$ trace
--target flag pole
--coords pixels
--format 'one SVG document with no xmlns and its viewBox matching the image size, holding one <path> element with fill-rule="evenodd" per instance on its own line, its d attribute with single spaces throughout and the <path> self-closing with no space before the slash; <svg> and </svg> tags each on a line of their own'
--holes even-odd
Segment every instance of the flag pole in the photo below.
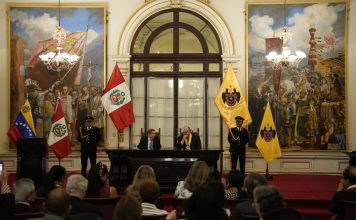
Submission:
<svg viewBox="0 0 356 220">
<path fill-rule="evenodd" d="M 265 178 L 268 180 L 273 180 L 273 176 L 270 175 L 269 172 L 268 162 L 266 162 L 266 172 L 265 170 L 266 174 L 265 172 Z"/>
</svg>

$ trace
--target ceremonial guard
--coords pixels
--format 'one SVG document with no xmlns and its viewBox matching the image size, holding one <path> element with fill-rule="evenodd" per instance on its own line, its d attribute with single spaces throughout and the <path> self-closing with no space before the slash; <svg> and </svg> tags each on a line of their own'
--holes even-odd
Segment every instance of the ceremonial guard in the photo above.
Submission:
<svg viewBox="0 0 356 220">
<path fill-rule="evenodd" d="M 101 139 L 100 131 L 99 128 L 93 126 L 94 117 L 88 116 L 85 119 L 85 125 L 80 127 L 78 135 L 78 140 L 81 144 L 81 172 L 84 177 L 86 177 L 86 171 L 88 158 L 89 156 L 91 167 L 93 167 L 96 163 L 96 153 L 98 144 Z"/>
</svg>

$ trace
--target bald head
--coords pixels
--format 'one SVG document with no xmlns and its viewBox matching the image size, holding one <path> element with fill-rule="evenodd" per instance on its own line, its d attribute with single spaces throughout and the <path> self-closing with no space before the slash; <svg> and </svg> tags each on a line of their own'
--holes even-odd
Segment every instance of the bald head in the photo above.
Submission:
<svg viewBox="0 0 356 220">
<path fill-rule="evenodd" d="M 184 126 L 183 129 L 182 134 L 185 135 L 190 135 L 191 131 L 190 127 L 186 126 Z"/>
<path fill-rule="evenodd" d="M 70 211 L 71 207 L 70 197 L 66 191 L 62 188 L 56 188 L 49 193 L 46 199 L 46 211 L 49 213 L 59 216 L 64 217 L 68 215 Z"/>
</svg>

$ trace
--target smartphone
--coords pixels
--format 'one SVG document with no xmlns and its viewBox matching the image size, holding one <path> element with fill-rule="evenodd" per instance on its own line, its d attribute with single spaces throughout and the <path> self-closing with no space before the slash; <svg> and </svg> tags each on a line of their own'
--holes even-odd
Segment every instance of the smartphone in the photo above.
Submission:
<svg viewBox="0 0 356 220">
<path fill-rule="evenodd" d="M 0 173 L 1 175 L 4 165 L 2 161 L 0 161 Z"/>
</svg>

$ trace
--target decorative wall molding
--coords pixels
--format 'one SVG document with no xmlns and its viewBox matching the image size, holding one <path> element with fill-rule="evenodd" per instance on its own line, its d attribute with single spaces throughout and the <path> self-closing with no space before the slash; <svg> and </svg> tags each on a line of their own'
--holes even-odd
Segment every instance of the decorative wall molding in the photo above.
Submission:
<svg viewBox="0 0 356 220">
<path fill-rule="evenodd" d="M 269 171 L 272 173 L 312 173 L 335 174 L 340 174 L 348 164 L 348 157 L 346 154 L 338 152 L 283 152 L 282 157 L 269 163 Z M 255 172 L 264 173 L 266 168 L 266 163 L 258 151 L 247 151 L 246 168 L 246 172 Z M 80 152 L 74 152 L 67 157 L 61 160 L 61 165 L 65 167 L 68 172 L 80 172 L 81 167 L 80 158 Z M 16 172 L 17 163 L 16 152 L 2 154 L 1 160 L 4 162 L 5 169 L 11 172 Z M 230 152 L 224 152 L 222 156 L 223 160 L 223 172 L 226 173 L 230 170 Z M 101 161 L 110 168 L 110 161 L 105 151 L 98 151 L 97 156 L 97 161 Z M 52 166 L 58 164 L 58 161 L 53 153 L 51 151 L 48 156 L 48 165 L 47 170 Z"/>
<path fill-rule="evenodd" d="M 193 0 L 185 0 L 181 2 L 181 8 L 185 9 L 190 10 L 199 14 L 208 20 L 213 26 L 217 32 L 222 46 L 222 54 L 229 56 L 235 54 L 235 48 L 231 32 L 226 23 L 220 15 L 212 8 L 207 4 L 201 1 Z M 134 35 L 139 26 L 149 17 L 155 13 L 163 10 L 171 8 L 171 0 L 157 0 L 155 1 L 149 1 L 145 4 L 138 10 L 134 13 L 125 26 L 120 39 L 118 43 L 118 50 L 117 55 L 122 56 L 130 56 L 130 46 Z"/>
</svg>

